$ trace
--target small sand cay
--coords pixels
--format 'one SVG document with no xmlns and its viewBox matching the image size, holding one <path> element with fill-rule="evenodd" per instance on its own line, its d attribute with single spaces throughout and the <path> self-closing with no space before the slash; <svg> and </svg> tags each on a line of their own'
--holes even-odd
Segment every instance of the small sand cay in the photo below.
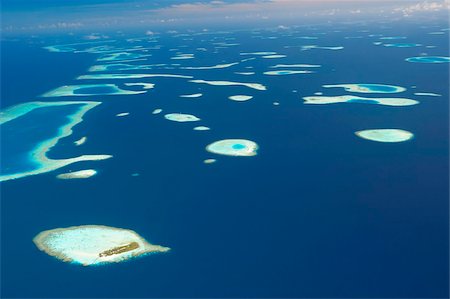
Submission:
<svg viewBox="0 0 450 299">
<path fill-rule="evenodd" d="M 84 179 L 89 178 L 97 174 L 97 171 L 93 169 L 86 169 L 88 170 L 83 170 L 65 173 L 57 175 L 56 177 L 59 179 L 67 180 L 68 179 Z"/>
<path fill-rule="evenodd" d="M 170 248 L 157 245 L 153 245 L 149 243 L 135 232 L 130 230 L 99 225 L 84 225 L 65 228 L 60 228 L 44 231 L 38 234 L 33 240 L 35 244 L 40 250 L 65 262 L 80 264 L 86 266 L 121 262 L 136 257 L 151 253 L 166 252 L 170 250 Z"/>
<path fill-rule="evenodd" d="M 357 136 L 368 140 L 380 142 L 391 143 L 402 142 L 407 141 L 413 138 L 414 134 L 408 131 L 397 129 L 372 129 L 370 130 L 365 130 L 354 132 Z"/>
<path fill-rule="evenodd" d="M 172 113 L 170 114 L 166 114 L 164 117 L 168 120 L 179 122 L 189 122 L 200 121 L 201 119 L 193 115 L 187 114 L 176 113 Z"/>
<path fill-rule="evenodd" d="M 249 140 L 241 139 L 226 139 L 224 140 L 217 141 L 207 146 L 206 149 L 208 151 L 216 154 L 232 156 L 253 156 L 257 155 L 258 145 L 254 142 Z"/>
</svg>

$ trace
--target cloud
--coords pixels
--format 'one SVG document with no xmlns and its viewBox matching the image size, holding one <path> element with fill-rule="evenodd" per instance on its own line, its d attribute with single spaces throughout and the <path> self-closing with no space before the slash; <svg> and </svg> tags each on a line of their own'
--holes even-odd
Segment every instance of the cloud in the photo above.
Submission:
<svg viewBox="0 0 450 299">
<path fill-rule="evenodd" d="M 307 22 L 312 19 L 325 21 L 329 21 L 333 18 L 352 15 L 353 19 L 357 17 L 363 18 L 370 14 L 376 18 L 386 17 L 391 13 L 400 13 L 406 16 L 422 11 L 433 11 L 448 9 L 450 0 L 440 1 L 436 0 L 424 1 L 404 0 L 400 1 L 392 0 L 283 0 L 217 0 L 209 1 L 193 0 L 187 3 L 168 5 L 156 9 L 154 0 L 136 0 L 122 3 L 115 2 L 100 4 L 81 5 L 71 9 L 51 10 L 40 11 L 39 13 L 3 14 L 3 30 L 12 31 L 17 27 L 21 30 L 46 29 L 65 30 L 71 28 L 89 29 L 114 28 L 119 29 L 129 27 L 147 27 L 146 30 L 159 30 L 158 27 L 165 27 L 164 31 L 180 24 L 190 24 L 202 26 L 209 24 L 229 24 L 237 27 L 243 22 L 261 22 L 265 21 L 288 22 Z"/>
<path fill-rule="evenodd" d="M 412 14 L 424 12 L 434 12 L 441 11 L 450 10 L 450 0 L 446 0 L 444 1 L 438 2 L 434 2 L 426 1 L 419 3 L 411 5 L 399 7 L 393 11 L 400 12 L 405 16 L 411 16 Z"/>
</svg>

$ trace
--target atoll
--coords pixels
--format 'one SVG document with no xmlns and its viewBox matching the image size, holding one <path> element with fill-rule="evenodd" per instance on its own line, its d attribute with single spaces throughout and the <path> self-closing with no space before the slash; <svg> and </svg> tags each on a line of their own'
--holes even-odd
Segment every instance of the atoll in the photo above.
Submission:
<svg viewBox="0 0 450 299">
<path fill-rule="evenodd" d="M 342 88 L 346 91 L 350 92 L 363 93 L 398 93 L 406 91 L 406 88 L 398 86 L 382 84 L 336 84 L 332 85 L 323 85 L 324 88 Z"/>
<path fill-rule="evenodd" d="M 206 149 L 208 151 L 216 154 L 232 156 L 253 156 L 257 155 L 258 145 L 254 142 L 249 140 L 241 139 L 226 139 L 224 140 L 217 141 L 207 146 Z"/>
</svg>

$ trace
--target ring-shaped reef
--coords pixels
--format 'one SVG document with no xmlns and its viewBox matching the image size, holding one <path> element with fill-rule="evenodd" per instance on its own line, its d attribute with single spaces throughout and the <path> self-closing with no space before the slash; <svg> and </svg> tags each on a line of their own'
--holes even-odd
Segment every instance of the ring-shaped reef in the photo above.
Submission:
<svg viewBox="0 0 450 299">
<path fill-rule="evenodd" d="M 226 139 L 224 140 L 216 141 L 216 142 L 209 144 L 206 148 L 207 151 L 213 153 L 222 155 L 235 156 L 253 156 L 257 155 L 258 145 L 254 142 L 249 140 L 243 139 Z"/>
<path fill-rule="evenodd" d="M 134 91 L 121 89 L 117 85 L 113 84 L 82 84 L 80 85 L 68 85 L 60 87 L 43 94 L 41 97 L 50 97 L 73 96 L 84 96 L 107 95 L 128 95 L 141 94 L 147 91 Z"/>
<path fill-rule="evenodd" d="M 87 266 L 121 262 L 127 260 L 137 257 L 153 253 L 161 253 L 169 251 L 171 248 L 151 244 L 135 232 L 131 230 L 105 226 L 101 225 L 83 225 L 64 228 L 60 228 L 43 231 L 36 236 L 33 241 L 38 248 L 49 255 L 65 262 Z"/>
<path fill-rule="evenodd" d="M 414 134 L 408 131 L 399 129 L 372 129 L 368 130 L 364 130 L 355 132 L 356 135 L 361 138 L 377 142 L 392 143 L 408 141 L 414 137 Z"/>
<path fill-rule="evenodd" d="M 304 104 L 322 104 L 345 103 L 373 104 L 379 105 L 392 106 L 410 106 L 414 105 L 419 104 L 419 101 L 414 100 L 405 98 L 368 98 L 355 96 L 345 95 L 343 96 L 316 96 L 304 97 Z"/>
<path fill-rule="evenodd" d="M 420 63 L 450 63 L 450 57 L 440 56 L 421 56 L 417 57 L 411 57 L 406 59 L 407 62 Z"/>
<path fill-rule="evenodd" d="M 332 85 L 324 85 L 321 87 L 328 88 L 343 88 L 345 91 L 359 93 L 398 93 L 406 91 L 406 88 L 398 86 L 382 84 L 336 84 Z"/>
<path fill-rule="evenodd" d="M 73 158 L 57 159 L 49 158 L 48 153 L 58 142 L 59 140 L 72 134 L 73 127 L 83 121 L 83 117 L 87 112 L 102 103 L 99 102 L 62 102 L 30 102 L 14 106 L 0 112 L 0 122 L 2 133 L 2 140 L 5 144 L 2 148 L 2 166 L 0 172 L 0 181 L 4 181 L 21 178 L 53 171 L 76 162 L 102 160 L 113 157 L 110 155 L 83 155 Z"/>
</svg>

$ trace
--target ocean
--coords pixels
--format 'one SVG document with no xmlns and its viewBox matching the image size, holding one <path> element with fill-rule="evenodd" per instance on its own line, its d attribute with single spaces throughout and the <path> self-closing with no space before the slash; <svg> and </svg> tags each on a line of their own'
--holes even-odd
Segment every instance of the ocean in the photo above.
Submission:
<svg viewBox="0 0 450 299">
<path fill-rule="evenodd" d="M 381 297 L 447 297 L 449 273 L 449 188 L 449 117 L 448 64 L 409 63 L 404 60 L 425 52 L 431 56 L 448 56 L 448 31 L 438 35 L 427 34 L 448 25 L 393 27 L 374 25 L 356 29 L 350 25 L 248 30 L 198 34 L 165 33 L 159 37 L 110 33 L 114 46 L 130 50 L 133 46 L 160 47 L 148 50 L 151 56 L 127 64 L 166 64 L 170 67 L 145 70 L 112 71 L 108 73 L 189 75 L 197 79 L 260 83 L 267 86 L 266 92 L 242 86 L 216 86 L 192 83 L 188 79 L 159 77 L 133 79 L 77 80 L 90 66 L 104 64 L 95 60 L 102 54 L 47 51 L 44 46 L 80 42 L 78 37 L 22 38 L 2 41 L 2 108 L 32 101 L 97 101 L 103 103 L 86 113 L 71 135 L 61 139 L 47 154 L 51 159 L 65 159 L 86 154 L 109 154 L 112 159 L 74 163 L 54 171 L 1 182 L 1 297 L 81 298 L 86 297 L 224 297 Z M 172 251 L 137 258 L 121 263 L 86 267 L 61 261 L 38 250 L 32 240 L 40 231 L 88 224 L 132 229 L 151 243 L 170 247 Z M 115 84 L 123 90 L 142 90 L 137 86 L 125 86 L 127 82 L 154 83 L 155 87 L 142 94 L 118 95 L 72 96 L 44 98 L 38 96 L 61 86 L 83 84 Z M 368 97 L 402 97 L 420 101 L 418 105 L 399 107 L 353 103 L 306 105 L 301 98 L 319 92 L 328 97 L 349 94 Z M 252 140 L 259 145 L 258 155 L 250 157 L 233 157 L 206 152 L 205 147 L 214 141 L 235 138 Z M 414 133 L 413 140 L 396 143 L 375 142 L 356 137 L 355 131 L 376 128 L 398 128 Z M 353 94 L 338 88 L 323 88 L 322 84 L 386 83 L 407 88 L 402 94 Z M 281 63 L 322 65 L 310 74 L 269 76 L 262 73 Z M 32 146 L 33 138 L 17 141 L 18 135 L 12 129 L 2 135 L 2 165 L 14 164 L 11 144 Z M 98 175 L 85 180 L 58 180 L 56 174 L 89 168 L 97 169 Z M 404 36 L 399 42 L 419 43 L 421 47 L 395 48 L 372 44 L 382 36 Z M 181 123 L 164 120 L 165 113 L 184 113 L 198 116 L 202 121 Z M 246 58 L 256 58 L 228 68 L 203 70 L 179 69 L 188 66 L 208 66 L 239 61 Z M 268 60 L 256 55 L 239 55 L 261 51 L 275 52 L 287 56 Z M 60 121 L 57 117 L 46 120 L 36 120 L 36 133 Z M 313 49 L 300 51 L 304 45 L 341 46 L 341 50 Z M 230 101 L 228 96 L 249 94 L 253 99 L 245 102 Z M 195 53 L 195 58 L 172 60 L 176 53 Z M 433 92 L 441 97 L 417 96 L 416 92 Z M 74 142 L 86 135 L 87 143 L 75 147 Z M 209 131 L 193 131 L 198 124 L 210 127 Z M 179 95 L 202 93 L 200 98 L 183 98 Z M 202 163 L 211 157 L 218 160 L 212 164 Z M 151 114 L 156 109 L 164 109 L 161 114 Z M 317 40 L 297 38 L 311 35 Z M 125 112 L 130 114 L 121 118 L 115 115 Z M 235 72 L 255 72 L 249 76 Z"/>
</svg>

